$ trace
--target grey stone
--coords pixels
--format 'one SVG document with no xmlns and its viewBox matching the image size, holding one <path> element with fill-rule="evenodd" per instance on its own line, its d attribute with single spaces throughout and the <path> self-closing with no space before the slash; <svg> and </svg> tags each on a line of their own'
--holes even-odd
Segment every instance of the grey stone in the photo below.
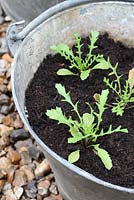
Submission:
<svg viewBox="0 0 134 200">
<path fill-rule="evenodd" d="M 49 195 L 49 193 L 48 189 L 44 188 L 38 188 L 38 192 L 41 196 L 46 197 L 50 196 Z"/>
<path fill-rule="evenodd" d="M 30 157 L 34 159 L 34 160 L 38 160 L 40 155 L 40 151 L 34 146 L 30 147 L 28 148 L 30 149 L 28 149 Z"/>
<path fill-rule="evenodd" d="M 32 180 L 34 181 L 29 182 L 27 186 L 27 190 L 29 190 L 33 192 L 34 193 L 38 192 L 37 191 L 36 183 L 37 185 L 36 181 Z"/>
<path fill-rule="evenodd" d="M 29 132 L 25 131 L 27 130 L 21 129 L 16 129 L 18 130 L 14 130 L 11 136 L 11 142 L 14 143 L 20 140 L 24 140 L 29 138 L 30 135 Z"/>
<path fill-rule="evenodd" d="M 25 191 L 27 196 L 27 197 L 32 198 L 36 198 L 37 193 L 36 182 L 34 181 L 30 181 L 32 182 L 29 182 Z"/>
<path fill-rule="evenodd" d="M 6 191 L 11 189 L 12 187 L 12 185 L 10 183 L 6 182 L 2 190 L 2 192 L 4 195 Z"/>
<path fill-rule="evenodd" d="M 21 159 L 20 164 L 23 165 L 27 165 L 31 163 L 32 161 L 31 157 L 30 156 L 28 151 L 22 151 L 21 154 Z"/>
<path fill-rule="evenodd" d="M 5 115 L 9 114 L 9 109 L 10 111 L 9 106 L 5 105 L 4 105 L 1 107 L 0 113 Z"/>
<path fill-rule="evenodd" d="M 9 104 L 10 98 L 6 95 L 5 94 L 1 94 L 0 97 L 0 105 L 7 104 Z"/>
<path fill-rule="evenodd" d="M 17 150 L 18 150 L 22 147 L 25 147 L 26 145 L 25 141 L 17 141 L 14 145 Z"/>
</svg>

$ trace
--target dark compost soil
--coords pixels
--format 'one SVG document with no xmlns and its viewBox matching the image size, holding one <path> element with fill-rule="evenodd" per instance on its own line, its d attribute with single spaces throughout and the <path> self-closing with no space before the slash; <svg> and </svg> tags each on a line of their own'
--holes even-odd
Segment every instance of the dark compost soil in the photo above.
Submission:
<svg viewBox="0 0 134 200">
<path fill-rule="evenodd" d="M 106 131 L 110 124 L 112 124 L 114 129 L 121 124 L 123 128 L 127 128 L 129 132 L 128 134 L 122 133 L 113 134 L 99 139 L 97 142 L 101 144 L 101 146 L 108 151 L 113 161 L 113 168 L 109 171 L 104 167 L 97 155 L 93 152 L 92 148 L 87 149 L 80 143 L 73 145 L 67 143 L 67 140 L 70 135 L 68 129 L 65 125 L 58 125 L 56 121 L 49 119 L 45 114 L 46 110 L 60 105 L 68 117 L 71 115 L 71 107 L 66 103 L 61 101 L 62 97 L 56 93 L 55 83 L 60 83 L 64 85 L 67 91 L 70 91 L 73 102 L 79 101 L 79 110 L 81 114 L 89 111 L 89 109 L 85 102 L 89 102 L 94 108 L 95 105 L 93 97 L 94 93 L 101 93 L 102 89 L 107 88 L 103 82 L 104 76 L 108 77 L 108 71 L 97 70 L 93 72 L 87 80 L 81 81 L 79 77 L 73 76 L 67 76 L 61 77 L 55 74 L 60 67 L 66 67 L 70 64 L 57 54 L 54 56 L 49 55 L 44 59 L 26 91 L 26 107 L 28 111 L 28 118 L 31 125 L 41 139 L 53 150 L 66 159 L 69 153 L 79 148 L 81 151 L 81 155 L 80 160 L 75 164 L 86 171 L 91 173 L 97 177 L 114 184 L 127 187 L 134 188 L 134 108 L 128 109 L 125 110 L 125 114 L 121 117 L 112 113 L 108 108 L 103 116 L 103 123 L 102 125 Z M 106 34 L 100 36 L 97 42 L 98 48 L 94 50 L 94 54 L 103 54 L 106 59 L 109 55 L 112 64 L 115 65 L 118 61 L 119 65 L 118 70 L 119 74 L 124 74 L 122 81 L 122 85 L 128 75 L 128 71 L 134 66 L 134 48 L 128 48 L 120 42 L 115 42 Z M 87 43 L 89 43 L 88 37 L 82 39 L 83 47 L 83 57 L 87 50 Z M 109 102 L 113 103 L 114 95 L 110 90 Z M 74 46 L 72 51 L 75 51 Z"/>
</svg>

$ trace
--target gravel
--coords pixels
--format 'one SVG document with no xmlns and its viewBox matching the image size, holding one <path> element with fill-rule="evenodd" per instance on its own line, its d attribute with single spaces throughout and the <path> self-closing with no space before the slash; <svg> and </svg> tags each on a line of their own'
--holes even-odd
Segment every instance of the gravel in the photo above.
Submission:
<svg viewBox="0 0 134 200">
<path fill-rule="evenodd" d="M 8 51 L 5 40 L 6 35 L 6 31 L 8 27 L 11 22 L 9 17 L 7 15 L 6 17 L 2 16 L 1 7 L 0 10 L 0 199 L 3 200 L 63 200 L 59 194 L 58 189 L 55 182 L 55 179 L 48 162 L 45 158 L 40 148 L 25 128 L 15 108 L 14 103 L 12 97 L 10 81 L 11 69 L 11 64 L 13 60 L 9 54 Z"/>
</svg>

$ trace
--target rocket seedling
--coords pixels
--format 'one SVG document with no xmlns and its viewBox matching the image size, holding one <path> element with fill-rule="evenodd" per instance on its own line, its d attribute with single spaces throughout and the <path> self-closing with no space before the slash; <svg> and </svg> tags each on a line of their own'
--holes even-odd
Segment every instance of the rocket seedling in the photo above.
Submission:
<svg viewBox="0 0 134 200">
<path fill-rule="evenodd" d="M 107 62 L 103 56 L 104 55 L 97 55 L 93 54 L 93 50 L 98 47 L 95 44 L 98 39 L 99 35 L 99 32 L 95 31 L 92 31 L 89 38 L 90 40 L 90 44 L 88 44 L 88 52 L 84 59 L 82 55 L 82 48 L 83 44 L 81 44 L 81 37 L 79 37 L 78 33 L 74 33 L 75 47 L 77 50 L 75 54 L 70 47 L 65 44 L 60 44 L 51 46 L 51 49 L 55 51 L 65 58 L 66 60 L 70 62 L 69 69 L 65 68 L 62 68 L 57 71 L 57 75 L 61 76 L 72 75 L 80 75 L 81 80 L 84 80 L 88 78 L 90 74 L 93 70 L 101 69 L 105 70 L 109 69 L 109 66 L 110 64 L 108 60 Z M 75 68 L 77 72 L 75 73 L 70 69 Z"/>
<path fill-rule="evenodd" d="M 112 105 L 112 112 L 117 114 L 118 115 L 122 116 L 124 112 L 126 107 L 127 107 L 128 103 L 134 103 L 134 68 L 133 68 L 129 71 L 128 78 L 125 82 L 125 84 L 123 84 L 121 83 L 121 79 L 122 75 L 119 76 L 117 72 L 118 65 L 117 63 L 114 67 L 111 65 L 110 64 L 111 73 L 110 71 L 109 76 L 114 76 L 114 80 L 110 82 L 109 78 L 106 78 L 105 76 L 104 80 L 105 84 L 117 95 L 117 97 L 115 101 Z"/>
<path fill-rule="evenodd" d="M 63 124 L 67 126 L 68 126 L 69 130 L 70 136 L 68 139 L 68 143 L 70 144 L 74 144 L 80 142 L 84 142 L 87 148 L 90 146 L 92 147 L 94 152 L 98 155 L 101 160 L 106 168 L 109 170 L 112 168 L 112 160 L 109 154 L 105 149 L 101 148 L 97 141 L 98 138 L 107 135 L 111 135 L 111 134 L 119 132 L 128 133 L 128 130 L 119 126 L 116 128 L 114 130 L 111 124 L 107 130 L 101 127 L 103 119 L 102 118 L 104 112 L 105 112 L 106 108 L 106 104 L 108 97 L 109 91 L 108 89 L 104 90 L 103 89 L 100 95 L 99 94 L 98 102 L 96 102 L 96 105 L 98 109 L 98 112 L 95 112 L 93 108 L 87 103 L 89 107 L 89 112 L 87 113 L 83 113 L 82 116 L 79 112 L 78 106 L 79 102 L 73 103 L 69 92 L 66 92 L 66 91 L 65 87 L 60 84 L 56 84 L 55 86 L 59 94 L 63 97 L 63 101 L 71 105 L 72 109 L 73 110 L 71 111 L 76 113 L 76 120 L 75 118 L 74 120 L 72 116 L 67 117 L 64 113 L 60 106 L 49 110 L 47 110 L 46 115 L 51 119 L 58 121 L 58 124 Z M 75 151 L 70 153 L 68 157 L 68 162 L 73 163 L 79 160 L 80 156 L 80 149 L 76 149 Z"/>
</svg>

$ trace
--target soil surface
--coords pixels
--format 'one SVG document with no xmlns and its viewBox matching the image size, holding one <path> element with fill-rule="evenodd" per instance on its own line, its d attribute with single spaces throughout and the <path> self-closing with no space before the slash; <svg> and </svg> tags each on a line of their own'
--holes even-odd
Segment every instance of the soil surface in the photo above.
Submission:
<svg viewBox="0 0 134 200">
<path fill-rule="evenodd" d="M 80 143 L 73 145 L 67 143 L 67 140 L 70 135 L 68 131 L 68 127 L 64 125 L 58 125 L 56 121 L 49 119 L 45 114 L 47 109 L 55 108 L 57 106 L 61 106 L 64 112 L 68 116 L 72 115 L 71 108 L 67 103 L 61 101 L 62 97 L 57 92 L 55 88 L 55 83 L 60 83 L 65 86 L 66 90 L 70 92 L 73 102 L 79 101 L 79 110 L 81 114 L 89 111 L 89 109 L 85 102 L 89 102 L 95 110 L 96 109 L 93 97 L 94 93 L 101 93 L 102 89 L 106 89 L 106 86 L 103 81 L 103 78 L 108 76 L 109 71 L 99 70 L 92 72 L 89 78 L 82 82 L 79 77 L 73 76 L 65 76 L 63 77 L 56 75 L 57 70 L 62 67 L 68 67 L 70 63 L 66 61 L 60 55 L 56 54 L 55 56 L 48 55 L 43 61 L 35 74 L 33 79 L 30 83 L 26 93 L 26 105 L 28 112 L 29 118 L 28 118 L 31 125 L 41 139 L 53 150 L 66 159 L 67 159 L 69 153 L 79 148 L 81 151 L 81 155 L 80 160 L 75 164 L 86 171 L 91 173 L 97 177 L 114 184 L 126 187 L 134 188 L 134 108 L 126 109 L 124 114 L 122 117 L 114 115 L 111 111 L 111 109 L 107 109 L 103 117 L 102 126 L 106 131 L 111 123 L 114 129 L 120 125 L 124 128 L 128 129 L 129 133 L 120 133 L 114 134 L 100 138 L 97 142 L 100 146 L 108 151 L 113 161 L 113 167 L 109 172 L 103 165 L 103 164 L 97 155 L 93 152 L 92 148 L 86 148 Z M 120 42 L 116 42 L 108 36 L 108 33 L 100 36 L 97 42 L 98 47 L 94 51 L 95 54 L 103 54 L 105 58 L 110 57 L 110 62 L 114 65 L 119 62 L 118 73 L 124 75 L 122 78 L 122 85 L 128 76 L 128 72 L 134 65 L 134 48 L 128 48 Z M 87 51 L 87 45 L 89 42 L 89 38 L 82 38 L 83 48 L 83 58 Z M 109 102 L 111 104 L 116 97 L 110 89 Z M 74 53 L 76 49 L 72 47 Z"/>
</svg>

